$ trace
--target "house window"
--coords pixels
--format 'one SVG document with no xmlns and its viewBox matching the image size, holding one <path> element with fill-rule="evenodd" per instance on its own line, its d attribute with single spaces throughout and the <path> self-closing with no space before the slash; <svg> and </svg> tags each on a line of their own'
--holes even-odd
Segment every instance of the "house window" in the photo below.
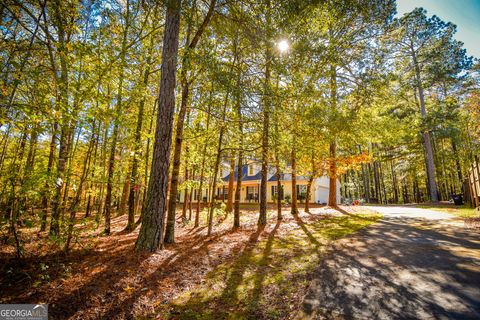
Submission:
<svg viewBox="0 0 480 320">
<path fill-rule="evenodd" d="M 280 199 L 283 200 L 283 186 L 281 186 L 280 191 L 279 193 L 278 190 L 278 186 L 276 185 L 272 185 L 271 188 L 272 193 L 272 197 L 273 199 L 277 199 L 278 196 L 280 196 Z"/>
<path fill-rule="evenodd" d="M 245 200 L 252 201 L 258 201 L 258 187 L 254 186 L 247 186 L 247 199 Z"/>
<path fill-rule="evenodd" d="M 305 185 L 296 185 L 296 191 L 297 197 L 299 200 L 306 199 L 307 190 L 307 186 Z"/>
<path fill-rule="evenodd" d="M 249 164 L 248 167 L 248 174 L 249 176 L 253 176 L 254 174 L 254 166 L 253 164 Z"/>
</svg>

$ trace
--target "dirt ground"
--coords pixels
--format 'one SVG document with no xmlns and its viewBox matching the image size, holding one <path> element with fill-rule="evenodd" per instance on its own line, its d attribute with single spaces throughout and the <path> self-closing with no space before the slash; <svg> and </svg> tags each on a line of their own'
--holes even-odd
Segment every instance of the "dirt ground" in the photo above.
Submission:
<svg viewBox="0 0 480 320">
<path fill-rule="evenodd" d="M 253 241 L 262 241 L 275 226 L 276 212 L 269 212 L 269 222 L 266 228 L 259 231 L 256 222 L 258 215 L 253 204 L 242 211 L 241 228 L 235 231 L 231 231 L 232 219 L 231 215 L 225 220 L 219 217 L 211 237 L 206 237 L 206 227 L 194 228 L 192 223 L 184 224 L 179 217 L 177 221 L 176 243 L 154 254 L 136 253 L 133 248 L 140 229 L 130 233 L 123 232 L 126 222 L 125 215 L 112 220 L 112 236 L 101 236 L 102 226 L 95 229 L 93 221 L 86 221 L 76 226 L 79 231 L 77 240 L 73 249 L 67 257 L 63 254 L 56 243 L 48 239 L 46 233 L 39 233 L 36 228 L 19 230 L 25 246 L 25 256 L 21 261 L 15 260 L 13 246 L 2 245 L 0 251 L 1 266 L 0 287 L 0 303 L 48 303 L 51 319 L 129 319 L 144 315 L 155 315 L 157 310 L 168 308 L 170 301 L 182 293 L 191 289 L 205 281 L 205 276 L 220 264 L 233 260 Z M 337 210 L 318 207 L 311 210 L 320 216 L 327 215 L 342 215 Z M 289 224 L 299 223 L 291 217 L 287 207 L 284 212 L 283 230 L 288 230 Z M 302 212 L 300 219 L 310 216 Z M 351 212 L 356 211 L 353 207 L 345 209 Z"/>
</svg>

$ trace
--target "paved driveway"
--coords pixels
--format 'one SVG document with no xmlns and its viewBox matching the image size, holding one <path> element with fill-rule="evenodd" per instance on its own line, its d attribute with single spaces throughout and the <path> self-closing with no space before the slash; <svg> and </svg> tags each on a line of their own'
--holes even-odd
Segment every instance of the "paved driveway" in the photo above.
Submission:
<svg viewBox="0 0 480 320">
<path fill-rule="evenodd" d="M 317 319 L 480 319 L 480 234 L 449 222 L 450 215 L 430 210 L 407 207 L 371 207 L 385 215 L 382 221 L 360 232 L 353 237 L 340 241 L 327 256 L 319 267 L 316 277 L 311 284 L 309 292 L 304 301 L 304 309 L 305 317 Z"/>
</svg>

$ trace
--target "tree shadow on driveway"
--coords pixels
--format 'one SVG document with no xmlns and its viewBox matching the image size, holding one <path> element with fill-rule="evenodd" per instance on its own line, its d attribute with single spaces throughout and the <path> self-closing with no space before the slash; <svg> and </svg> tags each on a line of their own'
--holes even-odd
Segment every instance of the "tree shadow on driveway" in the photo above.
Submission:
<svg viewBox="0 0 480 320">
<path fill-rule="evenodd" d="M 322 262 L 318 269 L 316 278 L 311 284 L 303 306 L 305 315 L 314 318 L 403 319 L 408 318 L 423 319 L 430 318 L 467 319 L 480 319 L 480 245 L 478 234 L 461 229 L 453 230 L 447 226 L 440 226 L 425 219 L 401 218 L 390 217 L 348 239 L 342 240 Z"/>
</svg>

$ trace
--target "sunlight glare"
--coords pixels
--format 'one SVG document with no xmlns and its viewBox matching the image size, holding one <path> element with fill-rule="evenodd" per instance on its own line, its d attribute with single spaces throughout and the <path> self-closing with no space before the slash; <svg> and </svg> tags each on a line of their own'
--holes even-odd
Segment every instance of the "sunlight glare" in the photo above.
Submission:
<svg viewBox="0 0 480 320">
<path fill-rule="evenodd" d="M 278 47 L 281 53 L 283 53 L 287 51 L 288 51 L 289 47 L 289 42 L 288 44 L 287 40 L 282 40 L 278 43 Z"/>
</svg>

